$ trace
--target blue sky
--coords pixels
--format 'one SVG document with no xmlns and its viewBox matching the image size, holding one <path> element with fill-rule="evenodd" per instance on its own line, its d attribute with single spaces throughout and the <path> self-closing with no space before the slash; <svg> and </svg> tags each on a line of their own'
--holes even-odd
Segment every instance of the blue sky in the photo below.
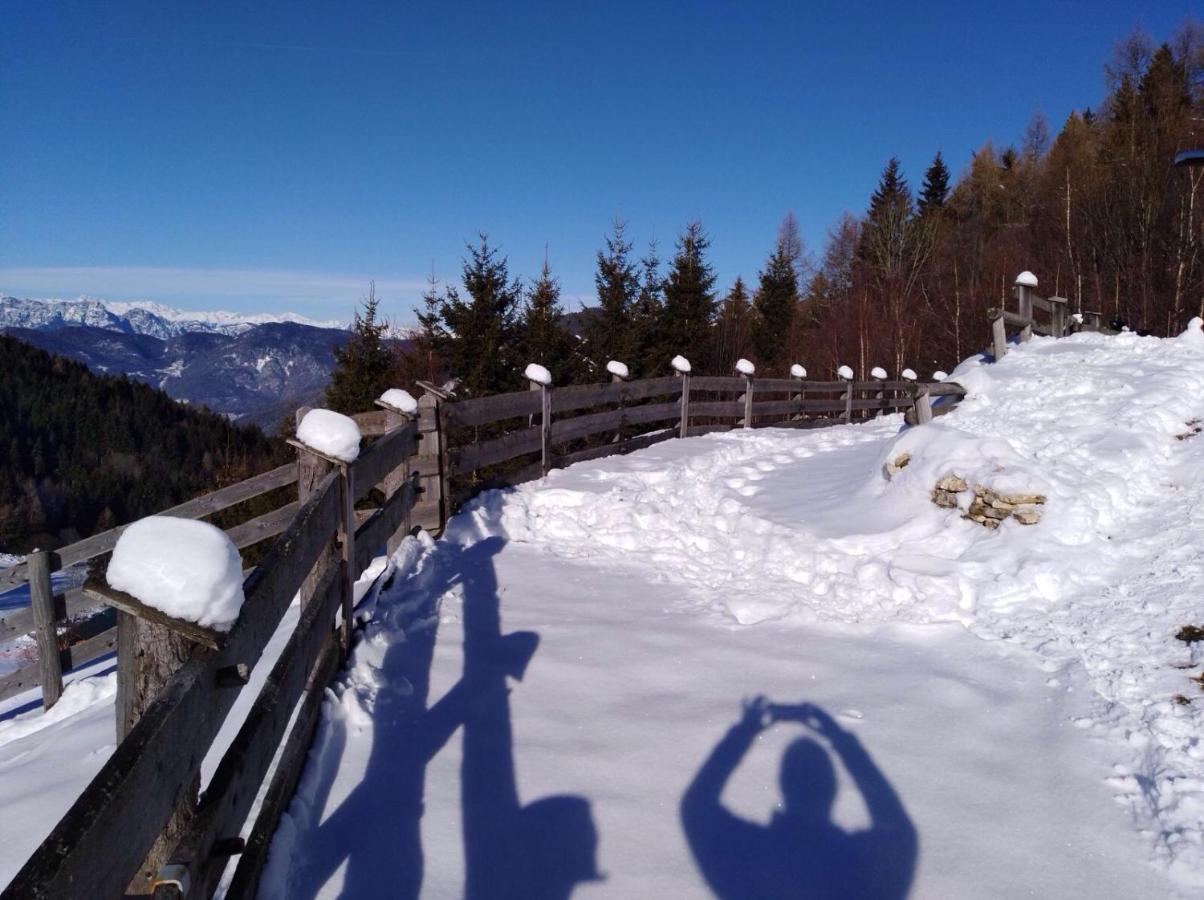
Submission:
<svg viewBox="0 0 1204 900">
<path fill-rule="evenodd" d="M 1115 41 L 1137 24 L 1162 40 L 1193 10 L 1190 2 L 949 4 L 858 3 L 565 3 L 527 4 L 52 2 L 6 0 L 0 48 L 0 291 L 20 295 L 150 299 L 189 308 L 300 312 L 322 318 L 345 318 L 374 278 L 389 316 L 406 323 L 428 273 L 455 278 L 466 241 L 485 230 L 523 276 L 536 273 L 546 251 L 568 297 L 592 296 L 594 255 L 615 216 L 625 219 L 638 249 L 655 236 L 665 257 L 685 222 L 699 217 L 710 234 L 721 288 L 739 274 L 754 279 L 785 212 L 793 210 L 813 251 L 842 211 L 862 211 L 886 158 L 897 154 L 914 185 L 938 148 L 958 173 L 982 142 L 1014 143 L 1039 109 L 1055 131 L 1071 109 L 1097 104 L 1104 92 L 1103 67 Z"/>
</svg>

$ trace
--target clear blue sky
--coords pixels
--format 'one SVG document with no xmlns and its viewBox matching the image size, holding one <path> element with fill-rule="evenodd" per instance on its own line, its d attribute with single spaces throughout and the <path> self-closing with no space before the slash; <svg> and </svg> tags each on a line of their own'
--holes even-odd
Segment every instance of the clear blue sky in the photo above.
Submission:
<svg viewBox="0 0 1204 900">
<path fill-rule="evenodd" d="M 813 250 L 842 211 L 861 212 L 886 158 L 897 154 L 914 185 L 938 148 L 957 174 L 982 142 L 1014 143 L 1035 111 L 1043 111 L 1055 132 L 1071 109 L 1097 104 L 1104 93 L 1102 68 L 1116 40 L 1137 24 L 1164 40 L 1192 9 L 1190 2 L 1049 2 L 913 4 L 894 2 L 796 3 L 555 3 L 539 4 L 52 2 L 4 0 L 0 48 L 0 291 L 21 295 L 151 299 L 182 306 L 346 317 L 374 277 L 388 314 L 404 323 L 428 273 L 455 278 L 466 241 L 485 230 L 509 257 L 515 274 L 535 274 L 546 248 L 567 297 L 591 296 L 594 254 L 614 217 L 625 218 L 639 250 L 654 235 L 666 256 L 685 221 L 699 217 L 709 232 L 722 289 L 738 274 L 755 279 L 784 213 L 793 209 Z"/>
</svg>

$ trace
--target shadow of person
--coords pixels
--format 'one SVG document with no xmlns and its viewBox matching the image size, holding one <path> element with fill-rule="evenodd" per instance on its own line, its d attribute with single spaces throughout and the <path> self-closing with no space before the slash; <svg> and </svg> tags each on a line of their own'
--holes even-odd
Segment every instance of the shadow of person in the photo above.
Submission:
<svg viewBox="0 0 1204 900">
<path fill-rule="evenodd" d="M 745 703 L 744 714 L 714 749 L 687 789 L 680 810 L 684 831 L 697 864 L 712 891 L 720 898 L 904 898 L 910 890 L 918 851 L 918 836 L 899 798 L 855 735 L 843 730 L 826 712 L 811 704 L 788 706 L 767 704 L 762 697 Z M 839 759 L 862 795 L 871 820 L 869 829 L 848 833 L 830 820 L 838 789 L 835 769 L 826 747 L 811 737 L 799 737 L 783 752 L 779 780 L 783 803 L 767 826 L 743 820 L 723 807 L 720 798 L 725 785 L 746 754 L 759 732 L 773 722 L 798 722 L 822 737 Z"/>
<path fill-rule="evenodd" d="M 467 898 L 567 898 L 576 884 L 597 877 L 595 862 L 597 839 L 588 801 L 578 796 L 551 796 L 521 807 L 517 792 L 507 678 L 521 681 L 540 640 L 533 631 L 502 634 L 499 592 L 493 558 L 506 542 L 490 537 L 467 546 L 441 541 L 419 577 L 406 586 L 384 590 L 378 610 L 408 609 L 404 640 L 393 641 L 379 665 L 372 715 L 372 748 L 363 778 L 306 842 L 308 850 L 292 896 L 312 896 L 345 864 L 342 897 L 379 896 L 416 899 L 422 892 L 425 864 L 422 837 L 426 766 L 458 730 L 462 730 L 461 813 L 465 854 Z M 436 702 L 428 706 L 439 597 L 458 586 L 463 607 L 464 655 L 462 678 Z M 319 790 L 329 790 L 346 744 L 341 731 L 333 739 Z M 326 805 L 321 793 L 313 806 L 319 810 Z M 413 627 L 412 621 L 429 623 L 429 627 Z"/>
</svg>

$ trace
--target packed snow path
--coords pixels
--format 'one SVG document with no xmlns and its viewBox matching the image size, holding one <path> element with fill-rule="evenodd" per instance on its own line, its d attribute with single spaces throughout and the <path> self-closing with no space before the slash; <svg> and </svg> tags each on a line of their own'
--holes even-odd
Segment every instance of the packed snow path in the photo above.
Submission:
<svg viewBox="0 0 1204 900">
<path fill-rule="evenodd" d="M 332 692 L 304 780 L 273 848 L 265 896 L 562 896 L 571 884 L 583 896 L 777 896 L 836 880 L 861 896 L 974 896 L 1201 896 L 1204 867 L 1198 647 L 1174 640 L 1179 626 L 1200 618 L 1204 441 L 1192 432 L 1204 412 L 1204 337 L 1197 330 L 1176 341 L 1088 336 L 1031 343 L 990 368 L 971 361 L 953 376 L 971 389 L 964 406 L 930 426 L 903 432 L 898 418 L 807 433 L 771 429 L 671 442 L 622 458 L 583 464 L 512 492 L 488 494 L 450 523 L 445 541 L 407 541 L 343 682 Z M 1040 524 L 987 530 L 929 501 L 934 480 L 952 471 L 977 485 L 1046 496 Z M 758 694 L 781 706 L 785 720 L 759 730 L 741 711 L 741 700 Z M 824 784 L 834 764 L 840 786 L 829 823 Z M 888 480 L 882 467 L 905 452 L 910 463 Z"/>
</svg>

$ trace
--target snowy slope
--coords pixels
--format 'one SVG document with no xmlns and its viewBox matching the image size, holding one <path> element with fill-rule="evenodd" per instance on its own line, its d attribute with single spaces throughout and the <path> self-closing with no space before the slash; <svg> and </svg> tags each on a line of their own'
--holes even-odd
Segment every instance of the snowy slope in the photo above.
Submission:
<svg viewBox="0 0 1204 900">
<path fill-rule="evenodd" d="M 907 808 L 920 839 L 913 896 L 1204 896 L 1204 750 L 1201 746 L 1201 650 L 1174 638 L 1182 624 L 1203 624 L 1204 438 L 1194 432 L 1204 413 L 1204 335 L 1195 327 L 1179 340 L 1088 335 L 1031 342 L 992 366 L 969 360 L 953 376 L 971 392 L 961 407 L 929 426 L 903 431 L 899 417 L 805 433 L 768 429 L 668 442 L 626 457 L 585 463 L 509 492 L 487 494 L 450 524 L 447 542 L 402 548 L 401 570 L 326 715 L 312 765 L 277 845 L 270 896 L 333 895 L 394 885 L 401 869 L 417 867 L 424 897 L 462 896 L 466 870 L 492 865 L 496 878 L 527 878 L 519 869 L 482 859 L 472 839 L 482 815 L 472 726 L 480 700 L 448 726 L 446 709 L 472 682 L 475 629 L 528 629 L 542 636 L 525 678 L 493 714 L 494 773 L 513 767 L 515 784 L 498 786 L 494 804 L 521 833 L 523 803 L 546 794 L 576 793 L 590 802 L 605 881 L 581 885 L 581 896 L 706 896 L 706 889 L 683 836 L 677 805 L 709 750 L 736 716 L 739 696 L 768 691 L 779 702 L 815 701 L 859 737 Z M 950 473 L 992 490 L 1044 495 L 1039 524 L 987 530 L 929 499 L 936 480 Z M 722 796 L 735 811 L 762 822 L 776 806 L 773 769 L 784 739 L 800 730 L 783 724 L 765 732 Z M 853 790 L 842 790 L 834 817 L 851 828 L 866 825 Z M 909 464 L 888 479 L 883 467 L 906 452 Z"/>
</svg>

